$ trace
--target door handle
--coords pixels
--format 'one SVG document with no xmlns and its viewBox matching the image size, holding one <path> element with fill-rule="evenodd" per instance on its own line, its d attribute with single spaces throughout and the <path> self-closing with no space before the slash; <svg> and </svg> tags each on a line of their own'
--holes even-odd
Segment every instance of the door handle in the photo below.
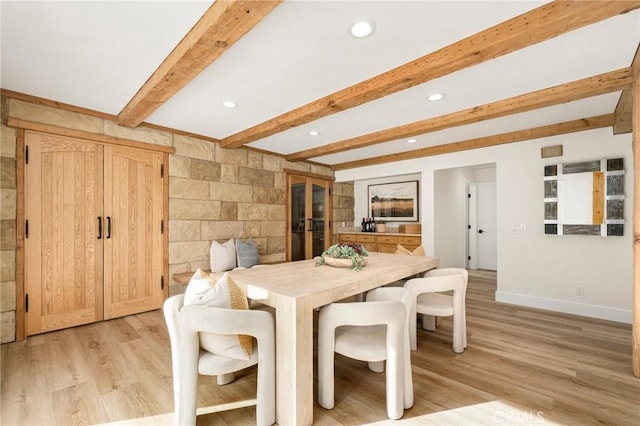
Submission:
<svg viewBox="0 0 640 426">
<path fill-rule="evenodd" d="M 100 216 L 98 216 L 98 234 L 97 239 L 102 239 L 102 217 Z"/>
<path fill-rule="evenodd" d="M 111 238 L 111 219 L 108 215 L 107 218 L 107 234 L 106 238 L 109 239 Z"/>
<path fill-rule="evenodd" d="M 313 220 L 314 219 L 310 218 L 306 220 L 308 221 L 308 227 L 307 231 L 309 232 L 313 232 Z"/>
<path fill-rule="evenodd" d="M 481 234 L 485 232 L 481 229 L 479 230 L 478 231 L 479 234 Z"/>
</svg>

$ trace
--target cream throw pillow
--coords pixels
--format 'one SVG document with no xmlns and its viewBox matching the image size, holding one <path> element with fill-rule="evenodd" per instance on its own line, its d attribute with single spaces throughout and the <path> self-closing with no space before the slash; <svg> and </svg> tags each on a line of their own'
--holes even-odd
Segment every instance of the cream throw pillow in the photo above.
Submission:
<svg viewBox="0 0 640 426">
<path fill-rule="evenodd" d="M 198 268 L 193 275 L 190 280 L 185 290 L 184 299 L 183 305 L 189 305 L 196 304 L 198 294 L 208 289 L 212 284 L 211 276 L 205 272 Z"/>
<path fill-rule="evenodd" d="M 236 267 L 236 248 L 233 238 L 220 245 L 217 241 L 213 241 L 210 248 L 210 268 L 212 272 L 222 272 L 231 270 Z"/>
<path fill-rule="evenodd" d="M 185 290 L 184 305 L 202 305 L 230 309 L 248 309 L 248 302 L 245 294 L 229 276 L 226 272 L 215 284 L 211 277 L 198 268 Z M 224 335 L 209 333 L 200 333 L 200 346 L 207 351 L 230 358 L 245 360 L 250 359 L 253 348 L 253 340 L 251 336 L 243 335 Z"/>
<path fill-rule="evenodd" d="M 402 245 L 398 244 L 397 249 L 395 254 L 406 255 L 426 256 L 426 253 L 423 246 L 421 245 L 412 251 L 409 250 L 402 246 Z"/>
</svg>

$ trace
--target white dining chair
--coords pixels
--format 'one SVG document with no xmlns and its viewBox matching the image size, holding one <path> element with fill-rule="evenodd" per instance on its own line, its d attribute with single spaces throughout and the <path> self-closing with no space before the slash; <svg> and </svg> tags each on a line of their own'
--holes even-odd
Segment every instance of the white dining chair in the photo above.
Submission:
<svg viewBox="0 0 640 426">
<path fill-rule="evenodd" d="M 421 278 L 408 279 L 404 287 L 411 291 L 415 298 L 415 310 L 409 317 L 409 332 L 412 351 L 417 349 L 417 314 L 421 314 L 423 329 L 434 332 L 439 321 L 439 317 L 453 316 L 453 352 L 462 353 L 467 346 L 466 325 L 466 291 L 468 279 L 468 271 L 461 268 L 443 268 L 430 270 Z M 453 294 L 443 294 L 443 292 L 449 292 Z"/>
<path fill-rule="evenodd" d="M 274 319 L 270 313 L 259 310 L 241 310 L 192 305 L 183 307 L 184 295 L 171 296 L 164 303 L 163 310 L 169 333 L 171 343 L 174 396 L 174 422 L 176 426 L 195 425 L 197 415 L 205 414 L 256 405 L 256 420 L 258 425 L 267 426 L 275 423 L 275 344 Z M 219 386 L 233 382 L 235 372 L 258 364 L 256 398 L 197 409 L 197 392 L 198 374 L 217 376 Z M 228 334 L 234 335 L 238 334 L 249 335 L 256 339 L 257 346 L 248 360 L 234 359 L 209 352 L 201 348 L 199 342 L 199 333 Z"/>
<path fill-rule="evenodd" d="M 323 408 L 330 409 L 334 408 L 334 352 L 355 359 L 368 362 L 369 369 L 376 372 L 384 372 L 386 363 L 386 390 L 387 414 L 390 419 L 398 419 L 402 417 L 404 410 L 410 408 L 414 402 L 408 331 L 408 320 L 415 299 L 409 291 L 401 287 L 376 288 L 367 293 L 365 302 L 333 303 L 322 308 L 319 314 L 318 325 L 318 402 Z"/>
</svg>

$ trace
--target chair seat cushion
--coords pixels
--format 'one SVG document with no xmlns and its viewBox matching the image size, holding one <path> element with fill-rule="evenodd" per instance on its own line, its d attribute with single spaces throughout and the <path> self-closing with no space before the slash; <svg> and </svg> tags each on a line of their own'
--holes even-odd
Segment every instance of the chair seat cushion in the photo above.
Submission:
<svg viewBox="0 0 640 426">
<path fill-rule="evenodd" d="M 449 295 L 438 293 L 425 293 L 418 296 L 416 303 L 416 311 L 421 314 L 426 314 L 438 316 L 449 316 L 453 315 L 453 298 Z"/>
<path fill-rule="evenodd" d="M 386 351 L 386 325 L 374 325 L 372 326 L 343 326 L 336 328 L 335 335 L 335 352 L 348 357 L 365 361 L 382 361 L 387 358 Z"/>
<path fill-rule="evenodd" d="M 216 354 L 205 350 L 201 350 L 198 362 L 198 373 L 204 375 L 214 375 L 216 376 L 231 373 L 254 365 L 258 363 L 258 351 L 253 351 L 250 358 L 248 360 L 236 359 Z"/>
<path fill-rule="evenodd" d="M 210 276 L 198 269 L 187 286 L 184 298 L 184 306 L 193 305 L 201 305 L 220 308 L 235 309 L 248 309 L 248 302 L 245 294 L 226 273 L 215 282 Z M 253 351 L 253 340 L 250 336 L 242 335 L 222 335 L 210 333 L 200 333 L 200 347 L 212 353 L 239 360 L 249 360 Z"/>
</svg>

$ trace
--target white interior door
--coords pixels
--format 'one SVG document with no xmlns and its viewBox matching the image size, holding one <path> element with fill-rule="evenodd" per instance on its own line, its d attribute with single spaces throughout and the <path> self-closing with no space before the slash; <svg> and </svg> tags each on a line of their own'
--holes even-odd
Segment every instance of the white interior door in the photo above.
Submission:
<svg viewBox="0 0 640 426">
<path fill-rule="evenodd" d="M 496 186 L 495 182 L 486 182 L 484 183 L 478 183 L 476 188 L 477 238 L 477 269 L 497 270 L 497 241 L 496 196 Z"/>
</svg>

